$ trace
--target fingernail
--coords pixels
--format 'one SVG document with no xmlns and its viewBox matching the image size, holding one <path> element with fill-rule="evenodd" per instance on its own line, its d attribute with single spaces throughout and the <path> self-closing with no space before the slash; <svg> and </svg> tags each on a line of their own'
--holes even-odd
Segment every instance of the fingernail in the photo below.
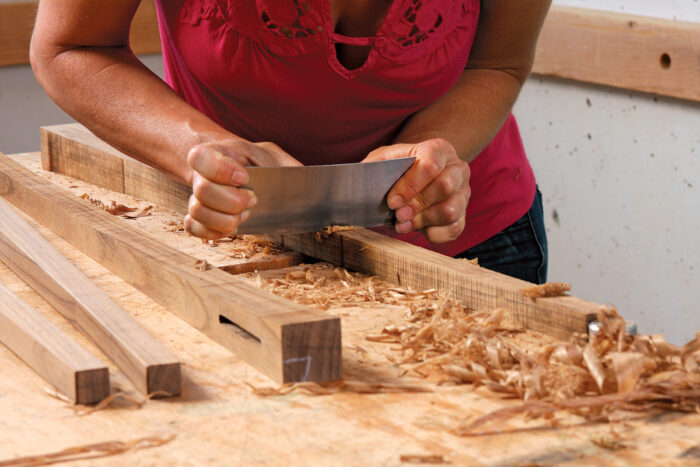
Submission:
<svg viewBox="0 0 700 467">
<path fill-rule="evenodd" d="M 250 212 L 249 210 L 245 210 L 240 214 L 241 222 L 245 222 L 249 217 L 250 216 Z"/>
<path fill-rule="evenodd" d="M 407 233 L 412 231 L 413 227 L 412 222 L 408 221 L 409 222 L 401 222 L 396 224 L 395 229 L 397 233 Z"/>
<path fill-rule="evenodd" d="M 247 204 L 247 209 L 249 209 L 253 207 L 257 204 L 258 200 L 257 196 L 253 195 L 249 200 Z"/>
<path fill-rule="evenodd" d="M 405 222 L 411 220 L 414 216 L 413 209 L 409 206 L 404 206 L 396 211 L 396 219 L 400 222 Z"/>
<path fill-rule="evenodd" d="M 235 170 L 232 176 L 232 184 L 235 185 L 243 185 L 249 182 L 249 177 L 247 173 L 239 170 Z"/>
<path fill-rule="evenodd" d="M 403 199 L 400 195 L 393 195 L 388 201 L 388 207 L 391 209 L 396 209 L 400 207 L 405 204 L 404 200 Z"/>
</svg>

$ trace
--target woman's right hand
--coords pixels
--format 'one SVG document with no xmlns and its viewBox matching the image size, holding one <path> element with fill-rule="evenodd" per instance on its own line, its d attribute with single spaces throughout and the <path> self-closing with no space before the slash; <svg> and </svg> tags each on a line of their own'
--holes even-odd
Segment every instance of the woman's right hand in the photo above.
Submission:
<svg viewBox="0 0 700 467">
<path fill-rule="evenodd" d="M 189 151 L 187 161 L 192 171 L 192 182 L 193 194 L 189 199 L 188 212 L 184 220 L 184 228 L 193 235 L 208 240 L 216 240 L 234 234 L 240 224 L 249 217 L 251 208 L 258 202 L 253 191 L 239 187 L 248 183 L 249 178 L 244 166 L 301 166 L 302 164 L 272 142 L 254 143 L 243 140 L 231 140 L 223 142 L 198 144 Z"/>
</svg>

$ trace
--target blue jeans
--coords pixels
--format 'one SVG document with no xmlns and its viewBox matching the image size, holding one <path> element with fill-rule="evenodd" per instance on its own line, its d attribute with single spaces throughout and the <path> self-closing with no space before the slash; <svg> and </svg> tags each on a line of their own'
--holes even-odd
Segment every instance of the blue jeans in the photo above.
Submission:
<svg viewBox="0 0 700 467">
<path fill-rule="evenodd" d="M 541 194 L 538 188 L 533 203 L 529 211 L 517 221 L 502 231 L 485 241 L 455 256 L 457 258 L 478 258 L 479 266 L 530 282 L 540 284 L 546 282 L 547 275 L 548 253 Z"/>
</svg>

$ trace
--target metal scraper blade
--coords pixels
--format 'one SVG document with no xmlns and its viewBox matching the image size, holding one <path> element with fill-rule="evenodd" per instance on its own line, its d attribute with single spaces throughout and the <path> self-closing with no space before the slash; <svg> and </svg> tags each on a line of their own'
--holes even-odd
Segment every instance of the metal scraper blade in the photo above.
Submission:
<svg viewBox="0 0 700 467">
<path fill-rule="evenodd" d="M 247 167 L 250 179 L 246 187 L 256 192 L 258 204 L 251 209 L 250 217 L 237 230 L 237 234 L 275 234 L 319 231 L 330 225 L 347 225 L 369 227 L 393 223 L 393 213 L 386 205 L 386 195 L 393 185 L 408 169 L 416 159 L 412 157 L 375 162 L 295 167 Z"/>
</svg>

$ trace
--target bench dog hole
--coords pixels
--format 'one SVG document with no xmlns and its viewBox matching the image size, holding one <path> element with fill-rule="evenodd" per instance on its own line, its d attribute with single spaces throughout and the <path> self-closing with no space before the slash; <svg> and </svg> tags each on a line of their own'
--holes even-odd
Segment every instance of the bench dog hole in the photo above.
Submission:
<svg viewBox="0 0 700 467">
<path fill-rule="evenodd" d="M 220 314 L 219 318 L 219 322 L 223 324 L 230 325 L 232 330 L 233 330 L 239 334 L 244 338 L 253 340 L 261 344 L 261 340 L 256 336 L 246 330 L 226 317 Z"/>
</svg>

